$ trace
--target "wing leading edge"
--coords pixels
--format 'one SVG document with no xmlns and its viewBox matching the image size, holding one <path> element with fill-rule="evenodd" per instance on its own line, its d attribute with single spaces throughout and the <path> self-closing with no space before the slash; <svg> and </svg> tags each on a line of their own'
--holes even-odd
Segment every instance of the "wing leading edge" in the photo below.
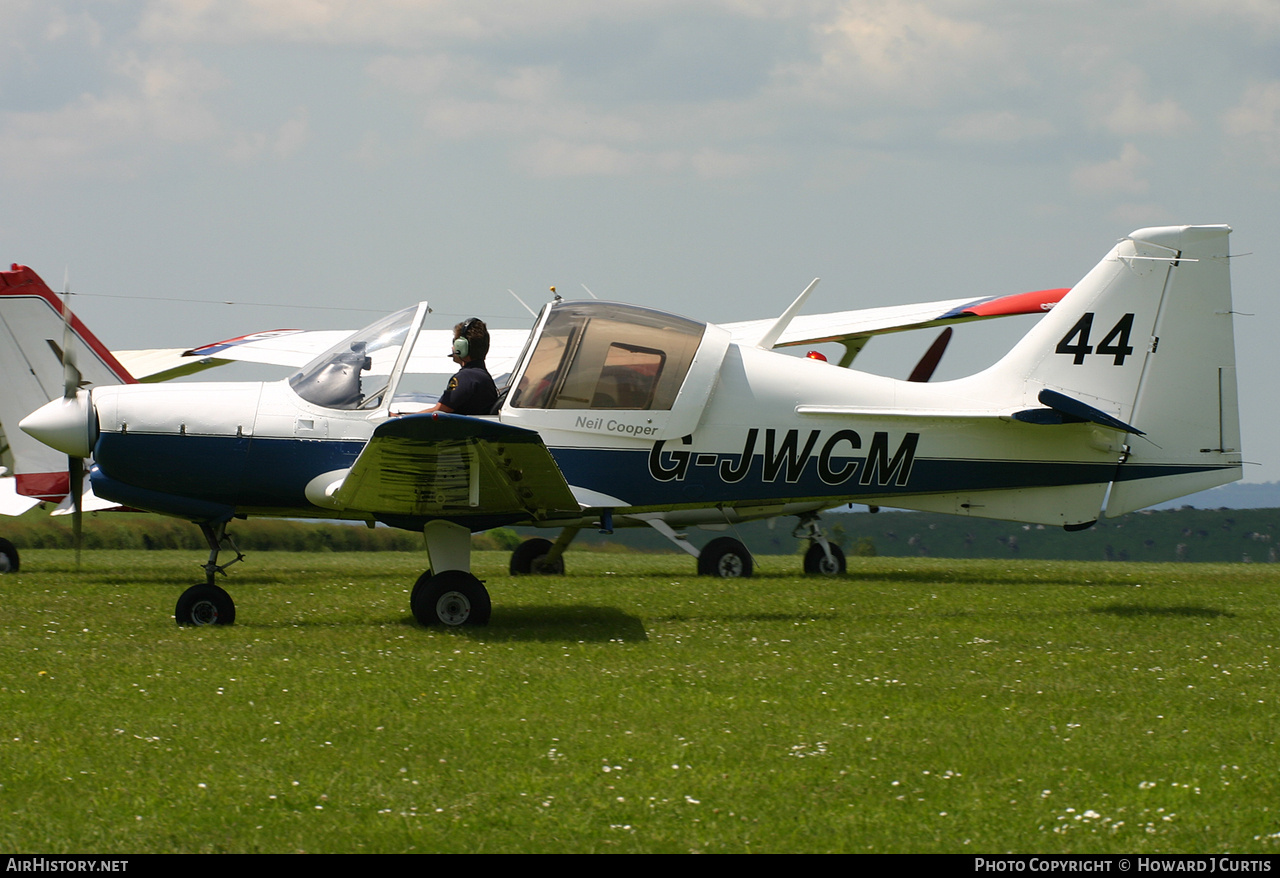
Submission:
<svg viewBox="0 0 1280 878">
<path fill-rule="evenodd" d="M 1011 295 L 976 299 L 958 299 L 819 314 L 796 316 L 774 342 L 774 348 L 835 342 L 845 345 L 847 355 L 840 365 L 847 366 L 871 337 L 894 332 L 942 326 L 968 321 L 1015 315 L 1041 314 L 1050 310 L 1069 291 L 1066 287 Z M 757 320 L 723 324 L 737 343 L 754 339 L 771 320 Z"/>
</svg>

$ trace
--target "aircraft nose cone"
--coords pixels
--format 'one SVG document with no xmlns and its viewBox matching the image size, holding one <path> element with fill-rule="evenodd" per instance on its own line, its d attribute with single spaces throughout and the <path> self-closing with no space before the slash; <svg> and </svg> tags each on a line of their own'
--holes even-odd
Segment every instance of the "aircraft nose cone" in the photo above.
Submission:
<svg viewBox="0 0 1280 878">
<path fill-rule="evenodd" d="M 96 412 L 89 391 L 79 390 L 74 397 L 54 399 L 20 421 L 19 426 L 24 432 L 47 445 L 72 457 L 85 458 L 91 456 L 98 432 Z"/>
</svg>

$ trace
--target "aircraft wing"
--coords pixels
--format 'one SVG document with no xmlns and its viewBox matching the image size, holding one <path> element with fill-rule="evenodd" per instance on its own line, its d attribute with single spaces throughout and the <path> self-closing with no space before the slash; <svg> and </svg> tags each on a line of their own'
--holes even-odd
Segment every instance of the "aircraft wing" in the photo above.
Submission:
<svg viewBox="0 0 1280 878">
<path fill-rule="evenodd" d="M 17 479 L 7 473 L 0 474 L 0 515 L 11 516 L 18 516 L 24 513 L 41 502 L 41 498 L 22 495 L 17 492 Z"/>
<path fill-rule="evenodd" d="M 976 299 L 958 299 L 794 317 L 773 346 L 778 347 L 840 342 L 855 356 L 872 336 L 889 333 L 1003 316 L 1045 313 L 1070 290 L 1061 288 L 1004 296 Z M 722 324 L 731 334 L 735 342 L 753 345 L 776 320 L 770 319 Z M 853 356 L 848 356 L 842 365 L 847 365 Z"/>
<path fill-rule="evenodd" d="M 453 520 L 515 518 L 540 520 L 578 514 L 582 510 L 538 433 L 489 420 L 443 413 L 396 417 L 381 424 L 344 478 L 324 490 L 335 507 L 387 515 L 440 518 Z"/>
<path fill-rule="evenodd" d="M 299 330 L 275 330 L 243 336 L 189 349 L 163 349 L 114 352 L 117 358 L 138 381 L 158 382 L 234 362 L 244 362 L 298 369 L 351 334 L 354 330 L 303 331 Z M 412 374 L 453 374 L 458 368 L 448 356 L 452 341 L 452 329 L 436 329 L 422 331 L 406 371 Z M 529 334 L 527 330 L 490 330 L 491 345 L 486 364 L 491 374 L 497 376 L 511 370 Z"/>
<path fill-rule="evenodd" d="M 353 333 L 347 330 L 306 331 L 290 329 L 281 329 L 255 333 L 188 349 L 174 348 L 114 352 L 118 360 L 141 382 L 158 382 L 238 361 L 298 368 Z"/>
<path fill-rule="evenodd" d="M 1001 316 L 1042 313 L 1052 308 L 1068 289 L 1053 289 L 1007 296 L 959 299 L 820 314 L 795 316 L 774 347 L 840 342 L 855 355 L 875 335 Z M 188 349 L 161 349 L 112 352 L 136 380 L 143 382 L 163 381 L 233 362 L 244 362 L 298 369 L 354 332 L 347 330 L 308 331 L 284 329 L 255 333 Z M 447 355 L 452 341 L 452 329 L 424 330 L 406 371 L 412 374 L 452 374 L 457 368 Z M 491 346 L 487 361 L 489 372 L 497 377 L 512 370 L 529 334 L 524 329 L 490 329 Z M 754 344 L 776 320 L 772 318 L 723 324 L 735 342 Z"/>
</svg>

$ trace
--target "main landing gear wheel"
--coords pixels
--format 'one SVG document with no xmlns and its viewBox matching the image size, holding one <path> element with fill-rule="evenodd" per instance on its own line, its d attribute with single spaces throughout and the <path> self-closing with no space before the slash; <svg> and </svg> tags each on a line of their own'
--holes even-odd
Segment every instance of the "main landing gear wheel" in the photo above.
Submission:
<svg viewBox="0 0 1280 878">
<path fill-rule="evenodd" d="M 563 575 L 565 571 L 563 555 L 552 562 L 546 562 L 546 556 L 551 552 L 553 545 L 548 539 L 532 538 L 521 543 L 512 553 L 509 568 L 510 575 Z"/>
<path fill-rule="evenodd" d="M 235 618 L 235 606 L 229 594 L 219 586 L 203 583 L 190 587 L 179 597 L 175 610 L 175 618 L 178 625 L 182 626 L 231 625 Z"/>
<path fill-rule="evenodd" d="M 813 542 L 804 557 L 804 573 L 809 574 L 815 574 L 829 576 L 841 575 L 845 574 L 847 569 L 846 560 L 843 550 L 837 545 L 833 543 L 829 543 L 831 554 L 830 559 L 819 543 Z"/>
<path fill-rule="evenodd" d="M 742 543 L 729 537 L 721 537 L 711 541 L 701 552 L 698 559 L 698 575 L 707 575 L 722 578 L 741 578 L 750 577 L 753 572 L 753 562 L 750 553 Z"/>
<path fill-rule="evenodd" d="M 15 573 L 19 571 L 19 554 L 15 546 L 7 540 L 0 538 L 0 573 Z"/>
<path fill-rule="evenodd" d="M 491 613 L 491 603 L 489 595 L 482 582 L 469 572 L 454 570 L 433 574 L 430 570 L 423 574 L 416 583 L 411 596 L 411 608 L 416 621 L 425 626 L 443 625 L 447 627 L 470 626 L 481 626 L 488 623 Z"/>
</svg>

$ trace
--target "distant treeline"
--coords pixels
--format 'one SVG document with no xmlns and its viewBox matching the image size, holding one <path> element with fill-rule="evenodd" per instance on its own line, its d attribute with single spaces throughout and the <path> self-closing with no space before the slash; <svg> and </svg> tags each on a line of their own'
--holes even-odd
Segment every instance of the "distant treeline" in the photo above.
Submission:
<svg viewBox="0 0 1280 878">
<path fill-rule="evenodd" d="M 1280 559 L 1280 509 L 1197 509 L 1188 507 L 1175 510 L 1145 510 L 1099 521 L 1086 530 L 1067 532 L 1061 527 L 1022 524 L 935 514 L 894 512 L 845 516 L 849 532 L 872 540 L 880 556 L 928 556 L 950 558 L 1012 558 L 1079 561 L 1202 562 L 1275 562 Z"/>
<path fill-rule="evenodd" d="M 277 519 L 252 519 L 232 522 L 228 529 L 240 549 L 249 551 L 346 552 L 383 551 L 419 551 L 425 547 L 420 533 L 379 526 L 374 528 L 351 524 Z M 199 528 L 190 522 L 160 516 L 134 513 L 101 512 L 84 515 L 82 545 L 84 549 L 181 550 L 207 551 L 207 545 Z M 74 534 L 70 516 L 50 516 L 37 510 L 18 518 L 0 519 L 0 535 L 22 550 L 29 548 L 74 548 Z M 508 529 L 499 529 L 473 537 L 473 547 L 480 549 L 513 548 L 521 539 Z"/>
<path fill-rule="evenodd" d="M 1100 521 L 1085 531 L 1067 532 L 1061 528 L 936 514 L 893 511 L 825 514 L 821 519 L 828 537 L 851 555 L 1118 561 L 1273 562 L 1280 560 L 1280 509 L 1186 509 L 1138 512 Z M 317 552 L 415 551 L 423 549 L 422 534 L 390 528 L 298 520 L 254 519 L 232 522 L 229 529 L 241 550 Z M 208 550 L 199 528 L 188 522 L 147 514 L 103 512 L 84 516 L 83 545 L 86 549 L 157 549 Z M 750 523 L 715 532 L 690 527 L 688 541 L 699 548 L 717 536 L 729 535 L 741 540 L 755 553 L 768 555 L 802 553 L 808 542 L 791 536 L 795 518 Z M 73 536 L 70 516 L 52 517 L 37 509 L 19 518 L 0 519 L 0 535 L 20 548 L 72 548 Z M 618 529 L 608 536 L 584 527 L 574 545 L 574 550 L 679 552 L 666 538 L 647 527 Z M 557 531 L 499 528 L 473 537 L 473 547 L 482 550 L 510 550 L 530 535 L 554 539 Z"/>
<path fill-rule="evenodd" d="M 1008 558 L 1081 561 L 1210 562 L 1274 562 L 1280 559 L 1280 509 L 1199 509 L 1186 507 L 1174 510 L 1146 510 L 1099 521 L 1086 530 L 1068 532 L 1057 526 L 1025 524 L 941 514 L 884 510 L 880 512 L 824 513 L 821 522 L 829 539 L 842 546 L 847 555 L 992 559 Z M 734 536 L 758 554 L 774 555 L 805 551 L 808 543 L 793 536 L 795 517 L 738 525 L 716 534 L 690 527 L 688 541 L 700 547 L 721 534 Z M 608 540 L 644 550 L 670 550 L 671 542 L 647 528 L 621 530 L 605 537 L 585 528 L 574 546 Z"/>
</svg>

